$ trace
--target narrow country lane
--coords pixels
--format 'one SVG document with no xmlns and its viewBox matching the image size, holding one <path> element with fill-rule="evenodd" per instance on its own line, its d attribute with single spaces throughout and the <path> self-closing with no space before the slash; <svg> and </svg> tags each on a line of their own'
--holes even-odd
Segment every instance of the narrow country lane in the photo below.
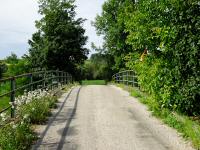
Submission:
<svg viewBox="0 0 200 150">
<path fill-rule="evenodd" d="M 53 116 L 49 119 L 49 124 L 40 126 L 37 130 L 40 135 L 40 138 L 36 144 L 32 149 L 59 150 L 63 149 L 64 150 L 192 150 L 192 148 L 179 136 L 175 130 L 170 128 L 163 124 L 158 120 L 154 118 L 143 104 L 139 103 L 137 99 L 129 96 L 128 92 L 122 90 L 114 86 L 93 85 L 89 86 L 75 87 L 70 93 L 65 93 L 59 101 L 59 108 L 53 112 Z"/>
</svg>

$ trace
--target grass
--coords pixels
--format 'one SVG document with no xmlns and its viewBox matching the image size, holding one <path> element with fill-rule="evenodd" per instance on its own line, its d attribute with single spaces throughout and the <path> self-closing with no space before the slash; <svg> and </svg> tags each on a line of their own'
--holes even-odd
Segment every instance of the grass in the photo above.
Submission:
<svg viewBox="0 0 200 150">
<path fill-rule="evenodd" d="M 46 122 L 47 118 L 51 113 L 51 109 L 55 108 L 58 97 L 61 97 L 60 93 L 65 92 L 75 85 L 69 84 L 71 85 L 68 85 L 63 88 L 65 90 L 61 90 L 59 87 L 60 92 L 56 92 L 56 94 L 54 94 L 56 90 L 52 91 L 52 92 L 45 96 L 44 94 L 38 95 L 37 94 L 38 99 L 34 99 L 35 95 L 33 93 L 33 98 L 30 98 L 33 100 L 28 103 L 21 106 L 17 111 L 17 115 L 14 119 L 7 121 L 0 120 L 3 124 L 4 125 L 0 127 L 0 149 L 11 150 L 25 150 L 30 149 L 31 146 L 38 138 L 33 129 L 33 127 L 37 124 L 42 124 Z"/>
<path fill-rule="evenodd" d="M 8 97 L 2 97 L 4 98 L 0 98 L 0 111 L 4 109 L 9 106 L 9 104 L 10 98 Z"/>
<path fill-rule="evenodd" d="M 80 84 L 85 85 L 106 85 L 107 84 L 105 80 L 84 80 L 80 82 L 82 83 Z"/>
<path fill-rule="evenodd" d="M 124 85 L 118 84 L 117 86 L 129 91 L 131 96 L 138 98 L 141 102 L 147 105 L 152 114 L 158 118 L 160 118 L 164 123 L 169 125 L 169 126 L 174 128 L 185 138 L 192 142 L 193 146 L 197 149 L 200 150 L 200 123 L 198 120 L 194 120 L 190 117 L 170 110 L 165 108 L 161 108 L 159 105 L 152 96 L 145 94 L 147 93 L 142 92 L 137 88 L 132 87 L 128 87 Z"/>
</svg>

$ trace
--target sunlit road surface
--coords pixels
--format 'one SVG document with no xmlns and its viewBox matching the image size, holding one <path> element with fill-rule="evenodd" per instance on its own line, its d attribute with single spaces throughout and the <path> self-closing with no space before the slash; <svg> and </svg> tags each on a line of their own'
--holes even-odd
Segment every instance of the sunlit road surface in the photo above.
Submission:
<svg viewBox="0 0 200 150">
<path fill-rule="evenodd" d="M 54 110 L 53 116 L 50 119 L 48 125 L 42 125 L 38 127 L 37 131 L 40 136 L 40 138 L 37 143 L 33 147 L 33 149 L 58 150 L 135 150 L 192 150 L 189 143 L 185 142 L 178 134 L 175 130 L 168 127 L 162 123 L 157 119 L 154 118 L 144 105 L 134 98 L 129 96 L 128 92 L 124 91 L 119 88 L 113 86 L 95 85 L 91 85 L 89 86 L 75 87 L 71 92 L 65 93 L 59 101 L 59 105 L 58 109 Z"/>
</svg>

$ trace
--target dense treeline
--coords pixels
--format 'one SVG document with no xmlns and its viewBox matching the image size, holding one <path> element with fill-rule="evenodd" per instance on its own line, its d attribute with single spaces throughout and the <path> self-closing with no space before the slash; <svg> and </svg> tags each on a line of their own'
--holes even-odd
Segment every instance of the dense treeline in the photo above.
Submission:
<svg viewBox="0 0 200 150">
<path fill-rule="evenodd" d="M 97 16 L 94 24 L 99 34 L 104 35 L 104 52 L 112 56 L 116 64 L 110 67 L 117 70 L 124 69 L 132 69 L 136 70 L 141 88 L 153 96 L 158 103 L 158 107 L 181 111 L 190 115 L 200 115 L 200 55 L 199 51 L 200 45 L 200 4 L 199 0 L 147 0 L 141 0 L 137 1 L 129 0 L 108 0 L 104 3 L 102 14 Z"/>
<path fill-rule="evenodd" d="M 0 78 L 4 77 L 4 78 L 17 75 L 29 72 L 30 70 L 31 72 L 30 64 L 26 58 L 22 57 L 23 58 L 18 58 L 16 54 L 12 53 L 11 54 L 11 55 L 7 57 L 3 60 L 0 61 Z"/>
<path fill-rule="evenodd" d="M 110 81 L 112 76 L 114 72 L 113 71 L 110 67 L 113 63 L 111 56 L 104 54 L 100 53 L 96 53 L 91 55 L 90 59 L 86 60 L 84 64 L 85 65 L 81 65 L 81 73 L 82 79 L 91 80 L 97 79 L 101 80 L 105 80 Z"/>
</svg>

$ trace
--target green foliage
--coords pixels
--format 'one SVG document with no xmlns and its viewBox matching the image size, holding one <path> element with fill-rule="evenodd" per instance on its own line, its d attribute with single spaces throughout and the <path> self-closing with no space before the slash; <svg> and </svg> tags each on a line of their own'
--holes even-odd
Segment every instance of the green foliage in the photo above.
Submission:
<svg viewBox="0 0 200 150">
<path fill-rule="evenodd" d="M 90 59 L 86 61 L 85 62 L 83 66 L 81 66 L 81 68 L 83 79 L 92 80 L 100 79 L 111 80 L 113 72 L 110 66 L 111 66 L 112 62 L 112 58 L 107 54 L 95 53 L 97 54 L 92 54 Z"/>
<path fill-rule="evenodd" d="M 5 58 L 7 59 L 5 61 L 7 62 L 5 63 L 12 64 L 18 63 L 19 60 L 16 54 L 15 53 L 11 53 L 11 55 Z"/>
<path fill-rule="evenodd" d="M 5 73 L 7 69 L 7 68 L 6 64 L 2 61 L 0 61 L 0 80 L 2 77 L 4 72 Z"/>
<path fill-rule="evenodd" d="M 35 124 L 40 124 L 45 122 L 50 112 L 49 113 L 49 108 L 51 108 L 55 107 L 56 97 L 48 96 L 44 97 L 42 97 L 42 98 L 38 100 L 38 99 L 32 101 L 32 102 L 25 105 L 20 108 L 19 112 L 19 116 L 24 117 L 22 116 L 27 115 L 29 117 L 30 121 L 30 123 Z"/>
<path fill-rule="evenodd" d="M 50 112 L 50 108 L 54 108 L 56 104 L 57 98 L 56 96 L 52 96 L 52 94 L 44 91 L 39 91 L 42 93 L 36 92 L 28 93 L 18 98 L 16 102 L 16 108 L 17 106 L 16 114 L 16 118 L 12 120 L 9 121 L 9 123 L 5 122 L 2 121 L 4 120 L 0 120 L 1 124 L 5 125 L 0 127 L 0 149 L 11 150 L 24 150 L 29 149 L 32 144 L 35 139 L 36 141 L 36 136 L 33 132 L 31 128 L 32 123 L 33 124 L 40 124 L 47 120 L 47 116 L 49 116 Z"/>
<path fill-rule="evenodd" d="M 200 115 L 200 107 L 199 103 L 200 95 L 200 74 L 199 70 L 200 66 L 200 56 L 199 51 L 200 47 L 200 27 L 200 17 L 199 0 L 162 0 L 158 1 L 152 0 L 140 0 L 135 3 L 127 0 L 123 1 L 119 0 L 108 0 L 103 6 L 103 11 L 102 15 L 97 17 L 95 25 L 99 33 L 104 35 L 105 39 L 105 45 L 106 49 L 115 59 L 116 66 L 120 62 L 126 62 L 126 68 L 136 70 L 139 82 L 142 90 L 146 91 L 154 97 L 160 108 L 167 108 L 191 115 Z M 145 48 L 148 48 L 148 55 L 144 58 L 145 60 L 140 63 L 139 59 Z M 125 34 L 124 39 L 122 39 L 120 35 Z M 122 43 L 121 47 L 117 44 Z M 131 47 L 132 48 L 122 48 L 125 47 Z"/>
<path fill-rule="evenodd" d="M 31 47 L 29 50 L 29 59 L 32 65 L 32 67 L 37 68 L 57 69 L 66 71 L 70 73 L 75 77 L 77 76 L 76 71 L 78 64 L 82 64 L 87 57 L 88 51 L 84 46 L 87 40 L 87 36 L 84 36 L 85 31 L 82 27 L 83 21 L 85 20 L 81 18 L 75 19 L 75 13 L 74 9 L 75 9 L 74 1 L 72 0 L 67 1 L 63 0 L 51 0 L 53 1 L 45 0 L 39 0 L 39 13 L 43 16 L 42 19 L 36 22 L 36 26 L 38 30 L 32 37 L 32 40 L 29 40 L 29 44 Z"/>
<path fill-rule="evenodd" d="M 127 20 L 127 28 L 126 30 L 129 34 L 127 41 L 134 49 L 143 49 L 147 47 L 151 54 L 146 58 L 145 62 L 136 62 L 131 66 L 127 67 L 136 69 L 139 76 L 140 85 L 141 85 L 143 89 L 154 95 L 161 107 L 165 107 L 193 115 L 200 114 L 200 105 L 197 105 L 200 95 L 199 91 L 200 87 L 199 81 L 200 81 L 198 68 L 200 68 L 200 55 L 198 54 L 199 46 L 198 42 L 199 37 L 197 25 L 200 23 L 199 15 L 199 5 L 197 0 L 191 1 L 185 1 L 181 0 L 175 1 L 172 0 L 164 1 L 143 0 L 138 2 L 136 12 L 135 10 L 130 20 Z"/>
<path fill-rule="evenodd" d="M 18 59 L 17 62 L 13 62 L 9 61 L 10 63 L 9 65 L 8 63 L 8 68 L 6 74 L 5 72 L 5 76 L 10 77 L 10 76 L 14 76 L 29 72 L 31 71 L 30 66 L 30 64 L 26 58 L 21 58 L 23 59 Z"/>
<path fill-rule="evenodd" d="M 103 5 L 102 9 L 102 14 L 97 16 L 94 25 L 96 27 L 97 31 L 98 34 L 102 34 L 104 37 L 104 51 L 109 54 L 114 58 L 114 63 L 115 61 L 113 68 L 115 70 L 119 70 L 124 67 L 125 67 L 125 64 L 122 58 L 128 53 L 130 52 L 131 48 L 130 46 L 126 44 L 127 33 L 125 31 L 125 23 L 124 21 L 126 14 L 123 9 L 125 6 L 133 2 L 130 0 L 107 0 Z"/>
<path fill-rule="evenodd" d="M 0 101 L 0 111 L 10 106 L 9 104 L 10 100 L 10 97 L 6 96 L 4 97 L 2 97 Z"/>
<path fill-rule="evenodd" d="M 28 149 L 31 145 L 33 140 L 37 139 L 36 138 L 35 135 L 34 135 L 32 130 L 31 130 L 29 122 L 26 120 L 22 120 L 24 121 L 14 122 L 13 122 L 1 128 L 0 129 L 0 148 L 4 150 L 24 150 Z"/>
</svg>

